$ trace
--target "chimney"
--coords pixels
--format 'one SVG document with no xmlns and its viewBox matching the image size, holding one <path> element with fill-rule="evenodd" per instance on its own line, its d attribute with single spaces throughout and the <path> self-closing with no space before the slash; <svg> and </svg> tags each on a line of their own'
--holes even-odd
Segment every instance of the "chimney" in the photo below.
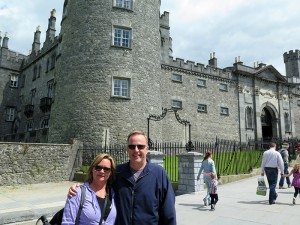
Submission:
<svg viewBox="0 0 300 225">
<path fill-rule="evenodd" d="M 54 41 L 55 35 L 56 29 L 55 31 L 56 15 L 56 11 L 54 8 L 51 12 L 51 13 L 48 23 L 48 28 L 46 32 L 46 42 L 50 40 L 52 42 Z"/>
<path fill-rule="evenodd" d="M 211 66 L 215 68 L 217 68 L 217 58 L 215 58 L 215 52 L 211 53 L 210 54 L 210 58 L 208 62 L 209 66 Z"/>
<path fill-rule="evenodd" d="M 7 36 L 7 32 L 5 32 L 5 35 L 3 39 L 2 46 L 4 48 L 8 48 L 8 42 L 9 38 Z"/>
<path fill-rule="evenodd" d="M 35 52 L 37 55 L 37 53 L 40 49 L 40 34 L 41 34 L 40 30 L 40 26 L 39 25 L 36 29 L 36 30 L 34 34 L 34 40 L 32 46 L 32 52 Z"/>
<path fill-rule="evenodd" d="M 1 30 L 0 32 L 0 49 L 1 47 L 1 43 L 2 39 Z"/>
</svg>

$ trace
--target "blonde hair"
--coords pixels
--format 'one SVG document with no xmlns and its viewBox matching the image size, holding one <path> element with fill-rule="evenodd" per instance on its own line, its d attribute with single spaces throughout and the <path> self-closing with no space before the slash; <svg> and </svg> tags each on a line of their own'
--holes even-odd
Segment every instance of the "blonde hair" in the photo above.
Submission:
<svg viewBox="0 0 300 225">
<path fill-rule="evenodd" d="M 215 173 L 211 173 L 211 178 L 214 179 L 216 178 L 216 174 Z"/>
<path fill-rule="evenodd" d="M 108 159 L 111 163 L 111 174 L 108 180 L 108 182 L 110 185 L 113 181 L 115 177 L 116 165 L 114 159 L 109 155 L 105 153 L 104 153 L 97 155 L 90 166 L 88 171 L 87 180 L 88 183 L 92 183 L 93 179 L 93 171 L 94 167 L 98 165 L 103 159 Z"/>
<path fill-rule="evenodd" d="M 299 174 L 300 170 L 300 163 L 296 163 L 293 168 L 293 172 L 297 173 L 298 172 Z"/>
</svg>

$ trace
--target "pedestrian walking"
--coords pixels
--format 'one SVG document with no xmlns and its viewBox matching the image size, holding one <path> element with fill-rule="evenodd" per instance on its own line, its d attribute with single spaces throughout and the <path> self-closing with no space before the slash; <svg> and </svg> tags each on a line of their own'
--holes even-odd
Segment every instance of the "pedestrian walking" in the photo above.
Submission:
<svg viewBox="0 0 300 225">
<path fill-rule="evenodd" d="M 286 177 L 288 177 L 292 175 L 293 173 L 293 177 L 292 184 L 290 184 L 294 187 L 295 193 L 294 191 L 294 196 L 292 202 L 294 204 L 296 204 L 296 198 L 298 195 L 298 193 L 300 197 L 300 163 L 296 163 L 293 168 L 289 174 L 285 174 L 281 176 Z"/>
<path fill-rule="evenodd" d="M 278 168 L 280 169 L 281 173 L 282 176 L 284 172 L 284 164 L 282 158 L 280 154 L 276 149 L 276 144 L 274 143 L 270 143 L 269 146 L 270 148 L 263 153 L 262 162 L 261 166 L 262 170 L 261 174 L 263 177 L 265 172 L 266 174 L 269 186 L 269 204 L 275 204 L 276 198 L 277 200 L 278 195 L 276 192 L 276 186 L 278 178 Z"/>
<path fill-rule="evenodd" d="M 284 143 L 283 142 L 282 147 L 279 151 L 280 155 L 281 154 L 284 164 L 284 174 L 289 174 L 288 165 L 289 167 L 289 153 L 288 151 L 289 145 L 288 143 Z M 279 184 L 279 189 L 283 189 L 284 187 L 284 181 L 286 178 L 287 187 L 290 188 L 291 186 L 291 182 L 289 177 L 282 176 L 280 179 Z"/>
<path fill-rule="evenodd" d="M 206 206 L 210 204 L 211 204 L 211 200 L 209 192 L 209 190 L 211 182 L 211 175 L 212 173 L 216 174 L 216 171 L 214 162 L 212 159 L 212 152 L 210 151 L 206 152 L 206 153 L 201 165 L 200 169 L 198 173 L 197 180 L 199 180 L 203 170 L 203 179 L 207 189 L 207 192 L 204 198 L 203 199 L 204 205 Z"/>
<path fill-rule="evenodd" d="M 218 192 L 217 188 L 218 186 L 217 175 L 214 173 L 212 173 L 211 176 L 211 183 L 209 188 L 209 192 L 211 200 L 211 211 L 214 211 L 215 210 L 215 206 L 217 203 L 219 199 L 218 196 Z"/>
</svg>

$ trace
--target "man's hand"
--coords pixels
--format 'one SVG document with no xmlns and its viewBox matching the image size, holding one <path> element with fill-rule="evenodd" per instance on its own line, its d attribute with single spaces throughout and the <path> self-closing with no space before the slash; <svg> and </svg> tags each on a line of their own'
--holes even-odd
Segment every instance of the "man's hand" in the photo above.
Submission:
<svg viewBox="0 0 300 225">
<path fill-rule="evenodd" d="M 261 173 L 261 176 L 264 176 L 264 173 Z"/>
<path fill-rule="evenodd" d="M 77 187 L 78 187 L 82 184 L 78 183 L 73 185 L 69 188 L 68 197 L 71 198 L 77 194 L 76 186 Z"/>
</svg>

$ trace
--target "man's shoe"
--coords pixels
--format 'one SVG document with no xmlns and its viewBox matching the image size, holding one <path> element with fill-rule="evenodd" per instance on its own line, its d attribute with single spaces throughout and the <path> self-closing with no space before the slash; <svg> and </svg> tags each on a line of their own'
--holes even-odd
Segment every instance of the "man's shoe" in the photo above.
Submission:
<svg viewBox="0 0 300 225">
<path fill-rule="evenodd" d="M 296 204 L 296 200 L 294 196 L 292 203 L 295 205 Z"/>
<path fill-rule="evenodd" d="M 279 186 L 279 189 L 284 189 L 283 186 Z"/>
<path fill-rule="evenodd" d="M 271 201 L 273 202 L 269 202 L 270 205 L 275 204 L 275 201 Z"/>
</svg>

